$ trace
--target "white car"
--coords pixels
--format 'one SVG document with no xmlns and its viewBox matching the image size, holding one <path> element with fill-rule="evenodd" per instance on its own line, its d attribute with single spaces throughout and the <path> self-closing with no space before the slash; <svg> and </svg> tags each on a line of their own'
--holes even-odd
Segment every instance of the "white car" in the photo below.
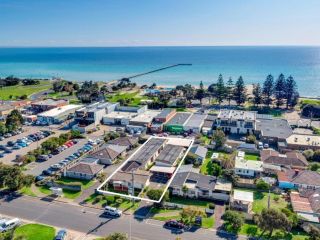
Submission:
<svg viewBox="0 0 320 240">
<path fill-rule="evenodd" d="M 106 206 L 105 209 L 104 214 L 110 215 L 113 216 L 120 217 L 122 215 L 122 211 L 116 208 L 108 206 Z"/>
<path fill-rule="evenodd" d="M 4 222 L 0 225 L 0 232 L 5 232 L 12 229 L 21 224 L 21 223 L 20 219 L 17 218 L 13 218 L 15 219 L 8 220 Z"/>
</svg>

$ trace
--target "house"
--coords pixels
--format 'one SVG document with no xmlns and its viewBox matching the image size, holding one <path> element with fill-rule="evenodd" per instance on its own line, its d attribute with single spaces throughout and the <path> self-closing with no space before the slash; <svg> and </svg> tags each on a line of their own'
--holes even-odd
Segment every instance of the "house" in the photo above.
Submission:
<svg viewBox="0 0 320 240">
<path fill-rule="evenodd" d="M 90 180 L 97 176 L 103 169 L 103 166 L 98 164 L 93 164 L 82 162 L 80 162 L 78 163 L 66 170 L 65 175 L 66 176 L 70 178 L 80 179 L 85 180 Z"/>
<path fill-rule="evenodd" d="M 155 165 L 158 166 L 169 167 L 176 166 L 179 160 L 183 156 L 185 149 L 184 147 L 180 146 L 173 145 L 171 144 L 166 144 L 163 149 L 155 160 Z"/>
<path fill-rule="evenodd" d="M 209 114 L 204 121 L 204 122 L 202 126 L 202 133 L 205 135 L 211 134 L 212 132 L 212 131 L 216 117 L 218 116 L 214 115 L 211 115 Z"/>
<path fill-rule="evenodd" d="M 73 116 L 76 110 L 82 107 L 82 105 L 78 105 L 71 104 L 60 107 L 54 108 L 48 111 L 43 112 L 38 114 L 37 117 L 38 121 L 43 122 L 49 124 L 59 124 L 63 122 L 68 119 L 71 119 Z"/>
<path fill-rule="evenodd" d="M 259 117 L 256 121 L 256 128 L 255 133 L 260 140 L 265 143 L 272 144 L 277 144 L 278 142 L 282 142 L 284 141 L 293 134 L 293 131 L 288 122 L 286 119 L 278 119 L 268 118 L 264 119 Z"/>
<path fill-rule="evenodd" d="M 34 112 L 38 113 L 50 110 L 56 108 L 62 107 L 68 105 L 68 100 L 64 100 L 62 99 L 58 100 L 50 99 L 46 99 L 44 100 L 38 101 L 31 103 L 31 107 Z"/>
<path fill-rule="evenodd" d="M 174 134 L 182 134 L 184 131 L 184 126 L 189 119 L 192 115 L 193 114 L 189 113 L 178 112 L 167 122 L 166 122 L 164 126 L 164 130 Z"/>
<path fill-rule="evenodd" d="M 221 128 L 224 132 L 228 133 L 239 134 L 254 134 L 255 127 L 256 123 L 256 112 L 247 111 L 233 110 L 224 109 L 219 111 L 219 113 L 215 121 L 214 127 L 217 128 Z"/>
<path fill-rule="evenodd" d="M 145 187 L 149 185 L 149 179 L 150 177 L 148 172 L 139 170 L 133 173 L 120 171 L 113 175 L 109 181 L 109 184 L 113 186 L 114 190 L 124 192 L 128 192 L 129 189 L 132 188 L 132 181 L 134 184 L 134 188 L 137 190 L 141 190 Z"/>
<path fill-rule="evenodd" d="M 102 164 L 107 165 L 111 165 L 114 161 L 120 157 L 124 157 L 126 153 L 126 147 L 124 146 L 114 145 L 110 144 L 106 144 L 96 151 L 90 154 L 91 157 L 99 159 L 99 163 Z"/>
<path fill-rule="evenodd" d="M 190 148 L 189 155 L 190 155 L 195 158 L 198 163 L 202 164 L 202 163 L 206 157 L 208 149 L 200 145 L 195 145 Z"/>
<path fill-rule="evenodd" d="M 130 172 L 139 169 L 145 170 L 146 169 L 152 164 L 159 155 L 165 144 L 167 140 L 166 139 L 158 138 L 150 138 L 138 151 L 133 154 L 128 162 L 123 166 L 121 170 L 124 172 Z"/>
<path fill-rule="evenodd" d="M 251 213 L 252 211 L 252 205 L 254 200 L 253 196 L 253 192 L 237 190 L 234 190 L 233 194 L 230 201 L 230 207 L 235 210 L 240 211 L 242 211 L 246 213 Z"/>
<path fill-rule="evenodd" d="M 317 172 L 309 170 L 300 170 L 284 169 L 286 170 L 277 172 L 278 182 L 278 184 L 279 188 L 286 189 L 316 189 L 320 188 L 320 174 Z"/>
<path fill-rule="evenodd" d="M 244 177 L 256 177 L 260 175 L 260 174 L 263 170 L 263 165 L 262 161 L 246 160 L 242 157 L 238 157 L 238 155 L 235 159 L 235 165 L 234 170 L 235 174 Z"/>
<path fill-rule="evenodd" d="M 279 149 L 285 151 L 286 149 L 297 150 L 301 150 L 299 151 L 310 149 L 315 150 L 319 150 L 320 148 L 320 136 L 316 135 L 315 135 L 294 134 L 293 134 L 287 138 L 282 144 L 278 145 Z"/>
<path fill-rule="evenodd" d="M 138 143 L 138 138 L 134 137 L 121 137 L 108 141 L 108 144 L 114 145 L 125 146 L 127 150 L 129 150 L 135 147 Z"/>
<path fill-rule="evenodd" d="M 297 192 L 294 191 L 290 193 L 290 199 L 293 210 L 298 215 L 303 219 L 306 221 L 310 222 L 319 223 L 320 211 L 320 189 L 315 189 L 317 190 L 310 190 L 304 191 L 304 190 Z"/>
<path fill-rule="evenodd" d="M 203 114 L 193 114 L 187 121 L 184 125 L 184 131 L 189 132 L 196 133 L 200 133 L 203 125 L 204 123 L 205 118 L 206 120 L 207 115 Z"/>
<path fill-rule="evenodd" d="M 291 151 L 284 154 L 280 154 L 279 152 L 272 150 L 263 150 L 260 152 L 261 160 L 264 164 L 272 165 L 289 168 L 293 168 L 297 169 L 297 168 L 301 169 L 305 169 L 307 168 L 309 164 L 305 157 L 300 153 L 296 151 Z"/>
<path fill-rule="evenodd" d="M 178 196 L 182 196 L 190 198 L 215 200 L 225 202 L 229 200 L 229 194 L 231 191 L 232 187 L 231 183 L 221 182 L 219 188 L 216 188 L 218 180 L 216 177 L 212 176 L 203 175 L 198 173 L 192 172 L 178 172 L 171 183 L 170 188 L 172 195 Z"/>
</svg>

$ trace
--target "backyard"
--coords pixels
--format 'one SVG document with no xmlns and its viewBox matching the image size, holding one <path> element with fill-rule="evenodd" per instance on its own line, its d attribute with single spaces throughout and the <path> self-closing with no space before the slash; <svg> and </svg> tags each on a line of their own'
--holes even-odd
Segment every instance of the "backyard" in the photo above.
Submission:
<svg viewBox="0 0 320 240">
<path fill-rule="evenodd" d="M 23 86 L 25 85 L 20 85 L 5 87 L 0 88 L 0 100 L 7 100 L 14 99 L 23 95 L 27 95 L 28 97 L 33 94 L 41 91 L 48 90 L 52 87 L 52 84 L 48 81 L 40 81 L 40 84 L 36 85 L 31 85 Z"/>
<path fill-rule="evenodd" d="M 19 227 L 14 231 L 14 238 L 12 239 L 16 239 L 33 240 L 42 240 L 46 239 L 49 240 L 54 239 L 55 235 L 55 229 L 52 227 L 44 225 L 38 224 L 27 224 Z"/>
<path fill-rule="evenodd" d="M 250 154 L 246 153 L 245 156 L 245 160 L 249 160 L 258 161 L 260 160 L 260 158 L 259 154 Z"/>
</svg>

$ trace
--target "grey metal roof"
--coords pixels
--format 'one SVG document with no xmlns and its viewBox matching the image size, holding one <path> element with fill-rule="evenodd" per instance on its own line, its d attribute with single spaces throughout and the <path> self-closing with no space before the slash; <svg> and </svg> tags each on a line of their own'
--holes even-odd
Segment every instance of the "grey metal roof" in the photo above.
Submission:
<svg viewBox="0 0 320 240">
<path fill-rule="evenodd" d="M 191 115 L 191 113 L 185 113 L 180 112 L 176 113 L 174 117 L 169 120 L 166 124 L 167 125 L 184 125 Z"/>
<path fill-rule="evenodd" d="M 160 153 L 158 157 L 157 157 L 155 161 L 167 164 L 173 165 L 176 161 L 185 148 L 183 147 L 169 144 L 164 147 L 164 148 Z"/>
<path fill-rule="evenodd" d="M 203 123 L 207 116 L 203 114 L 193 114 L 188 120 L 185 124 L 186 127 L 200 127 L 204 124 Z"/>
<path fill-rule="evenodd" d="M 292 135 L 293 131 L 289 125 L 287 120 L 283 119 L 257 119 L 256 124 L 256 130 L 260 132 L 263 138 L 264 137 L 274 137 L 282 139 L 285 139 Z"/>
<path fill-rule="evenodd" d="M 151 138 L 148 142 L 139 149 L 138 152 L 135 153 L 130 160 L 131 161 L 135 161 L 140 163 L 143 164 L 147 162 L 163 145 L 167 140 L 166 139 L 156 138 Z"/>
<path fill-rule="evenodd" d="M 202 127 L 211 128 L 213 127 L 214 123 L 214 121 L 209 120 L 205 120 Z"/>
<path fill-rule="evenodd" d="M 174 112 L 174 109 L 168 108 L 164 109 L 160 112 L 162 113 L 160 113 L 155 117 L 158 118 L 166 118 L 173 110 Z"/>
<path fill-rule="evenodd" d="M 217 178 L 213 176 L 202 175 L 202 174 L 191 172 L 181 172 L 183 173 L 178 172 L 172 182 L 170 186 L 171 187 L 178 187 L 182 188 L 185 183 L 194 183 L 197 189 L 198 188 L 206 190 L 214 190 L 217 180 Z"/>
<path fill-rule="evenodd" d="M 204 147 L 199 145 L 194 145 L 196 146 L 192 146 L 190 150 L 190 152 L 191 152 L 196 155 L 202 158 L 205 158 L 207 153 L 208 149 Z"/>
</svg>

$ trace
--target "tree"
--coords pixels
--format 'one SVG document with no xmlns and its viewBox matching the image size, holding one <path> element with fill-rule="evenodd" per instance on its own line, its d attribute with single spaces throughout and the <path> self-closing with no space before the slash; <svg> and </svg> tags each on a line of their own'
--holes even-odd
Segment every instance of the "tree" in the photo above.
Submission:
<svg viewBox="0 0 320 240">
<path fill-rule="evenodd" d="M 204 97 L 205 99 L 206 92 L 203 85 L 202 81 L 201 80 L 199 89 L 196 90 L 195 98 L 200 101 L 200 104 L 202 104 L 202 101 Z"/>
<path fill-rule="evenodd" d="M 216 148 L 220 148 L 220 147 L 224 146 L 224 145 L 226 141 L 226 137 L 224 133 L 221 129 L 217 129 L 214 133 L 212 137 L 212 138 L 215 142 L 216 145 L 215 146 Z"/>
<path fill-rule="evenodd" d="M 304 151 L 303 150 L 303 154 L 307 160 L 311 161 L 312 160 L 314 155 L 314 151 L 312 149 L 308 149 Z"/>
<path fill-rule="evenodd" d="M 34 177 L 30 175 L 24 175 L 19 167 L 0 164 L 0 188 L 7 188 L 10 190 L 14 191 L 20 189 L 25 186 L 29 186 L 33 183 Z"/>
<path fill-rule="evenodd" d="M 320 162 L 320 150 L 316 150 L 314 153 L 313 157 L 313 161 Z"/>
<path fill-rule="evenodd" d="M 269 237 L 271 237 L 274 230 L 277 230 L 290 231 L 292 225 L 290 221 L 285 214 L 275 209 L 271 208 L 269 209 L 263 209 L 261 213 L 256 220 L 257 220 L 258 227 L 262 229 L 261 237 L 266 231 L 269 231 Z"/>
<path fill-rule="evenodd" d="M 217 81 L 216 88 L 216 95 L 217 101 L 219 102 L 219 106 L 221 104 L 224 99 L 226 95 L 226 89 L 224 83 L 223 76 L 220 74 Z"/>
<path fill-rule="evenodd" d="M 244 82 L 242 77 L 241 75 L 237 81 L 236 80 L 234 91 L 234 98 L 237 104 L 240 105 L 244 103 L 245 103 L 246 99 L 246 90 Z"/>
<path fill-rule="evenodd" d="M 106 237 L 102 238 L 102 240 L 128 240 L 127 236 L 125 235 L 127 234 L 121 233 L 116 232 L 114 233 L 113 233 Z"/>
<path fill-rule="evenodd" d="M 150 189 L 149 191 L 148 189 L 147 196 L 152 200 L 159 200 L 161 197 L 163 190 L 159 189 Z"/>
<path fill-rule="evenodd" d="M 297 90 L 297 85 L 295 81 L 292 76 L 290 76 L 286 79 L 285 83 L 285 87 L 284 85 L 285 91 L 284 97 L 286 100 L 286 107 L 288 108 L 289 106 L 293 107 L 297 104 L 297 100 L 299 96 L 299 94 Z"/>
<path fill-rule="evenodd" d="M 269 108 L 269 106 L 272 102 L 272 98 L 274 87 L 274 79 L 272 75 L 268 75 L 263 85 L 263 91 L 262 89 L 263 97 L 263 101 Z"/>
<path fill-rule="evenodd" d="M 259 84 L 255 84 L 253 87 L 253 101 L 254 105 L 258 106 L 258 105 L 262 103 L 262 90 L 260 84 L 258 83 Z"/>
<path fill-rule="evenodd" d="M 57 93 L 57 92 L 61 92 L 63 90 L 65 83 L 65 81 L 59 80 L 60 81 L 55 81 L 53 84 L 53 91 Z"/>
<path fill-rule="evenodd" d="M 268 190 L 270 189 L 270 185 L 263 180 L 261 179 L 259 179 L 256 184 L 257 189 L 264 190 Z"/>
<path fill-rule="evenodd" d="M 102 93 L 100 91 L 98 83 L 90 81 L 85 81 L 82 85 L 80 89 L 78 90 L 76 94 L 79 100 L 84 103 L 90 103 L 94 101 L 98 101 L 103 99 L 104 98 Z"/>
<path fill-rule="evenodd" d="M 226 87 L 226 97 L 228 101 L 228 102 L 229 107 L 232 99 L 233 99 L 234 95 L 233 96 L 234 90 L 234 86 L 232 78 L 230 77 L 227 82 Z"/>
<path fill-rule="evenodd" d="M 247 143 L 254 144 L 256 143 L 256 136 L 252 134 L 251 133 L 248 137 L 247 135 L 246 141 Z"/>
<path fill-rule="evenodd" d="M 230 169 L 234 168 L 235 163 L 234 158 L 235 157 L 232 153 L 232 155 L 228 155 L 224 154 L 220 160 L 220 162 L 221 166 L 225 169 Z"/>
<path fill-rule="evenodd" d="M 1 122 L 0 123 L 0 134 L 2 134 L 2 135 L 6 133 L 7 130 L 5 124 Z"/>
<path fill-rule="evenodd" d="M 7 128 L 14 130 L 18 128 L 23 124 L 24 120 L 21 114 L 18 110 L 14 109 L 16 110 L 11 111 L 10 115 L 9 113 L 6 119 L 6 124 L 5 124 Z"/>
<path fill-rule="evenodd" d="M 218 177 L 222 174 L 222 168 L 219 164 L 210 162 L 212 165 L 211 164 L 212 169 L 212 173 L 211 175 Z"/>
<path fill-rule="evenodd" d="M 181 213 L 180 214 L 181 218 L 184 223 L 193 223 L 195 219 L 195 217 L 200 216 L 205 216 L 205 215 L 204 211 L 198 208 L 194 207 L 186 207 L 184 208 L 183 208 Z"/>
<path fill-rule="evenodd" d="M 237 231 L 239 231 L 242 226 L 244 223 L 244 217 L 240 212 L 229 210 L 227 210 L 222 217 L 227 223 L 228 224 L 230 224 L 232 228 L 232 230 Z"/>
<path fill-rule="evenodd" d="M 283 100 L 285 96 L 285 88 L 286 82 L 285 78 L 283 74 L 280 74 L 278 78 L 275 83 L 274 88 L 274 94 L 276 101 L 276 106 L 279 107 L 283 104 Z"/>
</svg>

